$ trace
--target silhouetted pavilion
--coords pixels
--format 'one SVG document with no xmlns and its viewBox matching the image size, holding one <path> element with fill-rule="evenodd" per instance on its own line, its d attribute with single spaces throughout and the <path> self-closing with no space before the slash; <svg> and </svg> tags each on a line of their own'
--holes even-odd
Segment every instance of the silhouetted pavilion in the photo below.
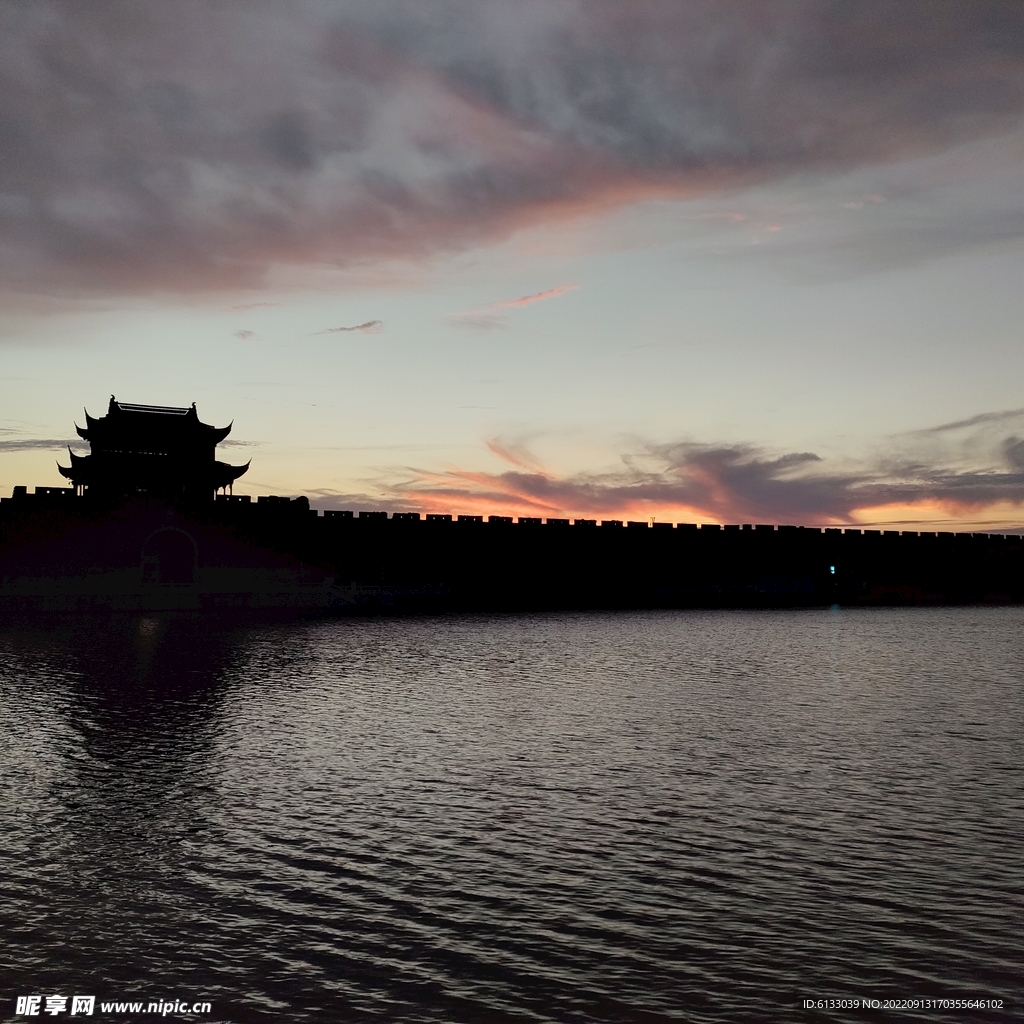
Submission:
<svg viewBox="0 0 1024 1024">
<path fill-rule="evenodd" d="M 167 497 L 194 500 L 211 500 L 217 490 L 230 488 L 235 480 L 247 471 L 249 464 L 234 466 L 216 460 L 216 446 L 230 434 L 231 426 L 219 428 L 200 422 L 194 402 L 190 408 L 166 407 L 121 403 L 111 396 L 107 415 L 93 419 L 86 410 L 86 428 L 76 427 L 78 434 L 90 444 L 91 455 L 79 456 L 70 451 L 71 467 L 58 466 L 60 473 L 78 488 L 97 494 L 113 496 L 139 492 Z"/>
</svg>

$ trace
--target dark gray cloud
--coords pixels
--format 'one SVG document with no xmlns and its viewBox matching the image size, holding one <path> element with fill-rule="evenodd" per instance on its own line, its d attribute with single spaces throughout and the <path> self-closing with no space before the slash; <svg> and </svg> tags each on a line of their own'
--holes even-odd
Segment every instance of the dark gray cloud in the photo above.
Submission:
<svg viewBox="0 0 1024 1024">
<path fill-rule="evenodd" d="M 244 3 L 239 0 L 36 1 L 0 4 L 0 286 L 31 291 L 198 289 L 258 283 L 271 262 L 341 263 L 456 248 L 533 221 L 558 204 L 628 198 L 655 189 L 726 187 L 799 171 L 828 172 L 932 151 L 1015 126 L 1024 110 L 1024 6 L 1014 0 L 935 4 L 932 0 L 620 0 L 476 0 Z M 963 230 L 1020 234 L 1024 224 L 1000 213 L 993 222 Z"/>
<path fill-rule="evenodd" d="M 1007 424 L 1020 423 L 1024 418 L 1024 408 L 1014 409 L 980 414 L 966 419 L 940 424 L 913 433 L 922 434 L 934 434 L 958 432 L 973 428 L 987 428 L 994 427 L 998 430 L 1005 429 Z"/>
<path fill-rule="evenodd" d="M 351 326 L 344 326 L 326 329 L 315 333 L 318 335 L 344 333 L 380 333 L 383 328 L 383 322 L 380 320 L 372 320 Z"/>
<path fill-rule="evenodd" d="M 1004 457 L 1007 465 L 1012 469 L 1019 473 L 1024 473 L 1024 440 L 1015 436 L 1010 436 L 1003 441 L 1002 446 Z"/>
<path fill-rule="evenodd" d="M 219 447 L 242 448 L 262 447 L 263 442 L 239 440 L 233 439 L 227 439 L 219 443 Z"/>
</svg>

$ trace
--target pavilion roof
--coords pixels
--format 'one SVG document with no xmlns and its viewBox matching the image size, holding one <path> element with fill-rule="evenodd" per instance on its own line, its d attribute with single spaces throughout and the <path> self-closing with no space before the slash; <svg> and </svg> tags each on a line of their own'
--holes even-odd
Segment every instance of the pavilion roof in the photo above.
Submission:
<svg viewBox="0 0 1024 1024">
<path fill-rule="evenodd" d="M 113 402 L 121 412 L 164 414 L 179 416 L 184 416 L 188 414 L 194 406 L 190 407 L 170 407 L 118 402 Z"/>
<path fill-rule="evenodd" d="M 169 407 L 119 402 L 112 395 L 106 415 L 95 419 L 86 411 L 86 427 L 76 427 L 78 434 L 93 445 L 141 450 L 168 451 L 184 447 L 216 445 L 225 439 L 230 432 L 231 425 L 219 428 L 199 420 L 195 404 L 189 407 Z"/>
</svg>

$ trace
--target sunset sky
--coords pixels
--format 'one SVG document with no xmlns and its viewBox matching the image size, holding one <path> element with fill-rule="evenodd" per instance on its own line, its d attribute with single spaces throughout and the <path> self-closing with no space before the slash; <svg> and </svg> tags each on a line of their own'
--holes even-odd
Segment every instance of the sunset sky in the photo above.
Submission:
<svg viewBox="0 0 1024 1024">
<path fill-rule="evenodd" d="M 1024 526 L 1024 12 L 1020 1 L 810 0 L 347 2 L 181 0 L 0 3 L 0 495 L 18 484 L 55 486 L 84 411 L 101 415 L 109 400 L 197 407 L 203 421 L 235 426 L 219 457 L 253 464 L 235 493 L 307 494 L 316 507 L 663 520 L 1008 529 Z"/>
</svg>

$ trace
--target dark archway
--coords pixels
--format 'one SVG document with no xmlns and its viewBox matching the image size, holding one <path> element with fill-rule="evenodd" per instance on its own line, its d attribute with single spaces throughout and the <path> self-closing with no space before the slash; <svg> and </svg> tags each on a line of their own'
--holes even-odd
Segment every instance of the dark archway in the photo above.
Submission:
<svg viewBox="0 0 1024 1024">
<path fill-rule="evenodd" d="M 185 531 L 174 527 L 165 527 L 156 531 L 147 538 L 142 547 L 142 584 L 159 585 L 188 586 L 194 584 L 197 561 L 197 546 L 192 536 Z"/>
</svg>

